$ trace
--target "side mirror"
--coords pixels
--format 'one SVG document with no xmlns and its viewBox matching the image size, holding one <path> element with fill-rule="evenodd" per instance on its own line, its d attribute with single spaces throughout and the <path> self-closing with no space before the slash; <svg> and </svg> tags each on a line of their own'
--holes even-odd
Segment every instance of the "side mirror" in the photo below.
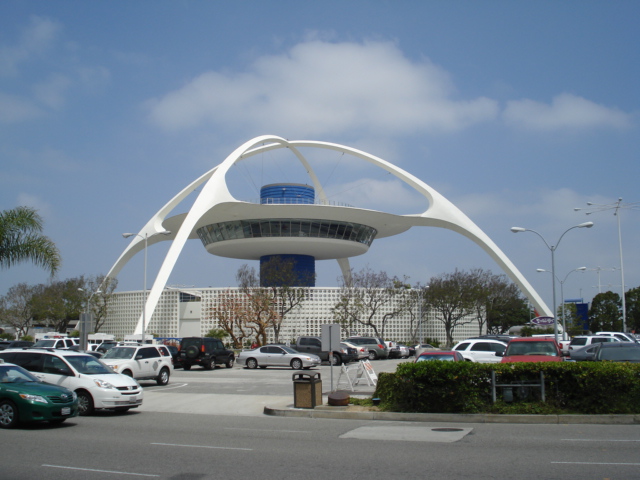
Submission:
<svg viewBox="0 0 640 480">
<path fill-rule="evenodd" d="M 499 357 L 504 357 L 504 352 L 496 352 L 495 355 Z"/>
</svg>

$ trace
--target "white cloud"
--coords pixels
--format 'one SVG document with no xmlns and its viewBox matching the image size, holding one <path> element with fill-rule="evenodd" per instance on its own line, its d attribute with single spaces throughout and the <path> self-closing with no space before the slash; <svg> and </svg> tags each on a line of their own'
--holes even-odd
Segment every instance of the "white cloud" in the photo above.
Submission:
<svg viewBox="0 0 640 480">
<path fill-rule="evenodd" d="M 71 83 L 69 78 L 60 74 L 53 74 L 45 81 L 34 86 L 34 94 L 37 99 L 48 108 L 55 109 L 59 109 L 64 105 L 65 101 L 64 95 Z"/>
<path fill-rule="evenodd" d="M 510 125 L 520 126 L 536 130 L 551 130 L 569 128 L 583 128 L 602 127 L 625 128 L 631 124 L 631 117 L 620 110 L 603 106 L 581 97 L 566 93 L 555 96 L 550 105 L 526 99 L 508 102 L 503 115 L 506 123 Z"/>
<path fill-rule="evenodd" d="M 4 94 L 0 91 L 0 123 L 9 124 L 18 123 L 36 118 L 42 115 L 43 113 L 39 107 L 29 100 L 23 99 L 16 96 Z"/>
<path fill-rule="evenodd" d="M 41 54 L 47 50 L 56 38 L 60 28 L 59 24 L 49 19 L 36 16 L 30 18 L 30 24 L 25 29 L 18 44 L 13 46 L 0 46 L 0 75 L 13 75 L 17 74 L 19 64 L 29 60 L 32 56 Z"/>
<path fill-rule="evenodd" d="M 388 42 L 330 43 L 315 40 L 298 44 L 285 54 L 262 57 L 255 61 L 246 72 L 206 72 L 176 91 L 149 102 L 151 120 L 166 130 L 194 128 L 207 123 L 255 128 L 259 131 L 286 132 L 287 136 L 330 135 L 350 130 L 371 133 L 403 134 L 430 131 L 455 131 L 472 124 L 493 119 L 498 113 L 497 102 L 487 98 L 454 100 L 454 87 L 447 73 L 427 60 L 412 62 L 393 44 Z"/>
<path fill-rule="evenodd" d="M 31 207 L 37 210 L 40 215 L 44 218 L 50 217 L 52 212 L 51 205 L 39 198 L 38 196 L 26 193 L 19 193 L 17 200 L 17 205 L 22 206 L 26 206 Z"/>
</svg>

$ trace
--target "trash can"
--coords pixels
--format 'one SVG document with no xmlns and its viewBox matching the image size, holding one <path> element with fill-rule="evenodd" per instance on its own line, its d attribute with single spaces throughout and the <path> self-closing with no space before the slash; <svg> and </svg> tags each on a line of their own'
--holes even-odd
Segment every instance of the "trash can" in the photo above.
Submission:
<svg viewBox="0 0 640 480">
<path fill-rule="evenodd" d="M 292 378 L 294 386 L 294 408 L 313 408 L 318 405 L 322 405 L 322 387 L 321 374 L 317 372 L 310 373 L 306 372 L 297 372 L 293 374 Z"/>
</svg>

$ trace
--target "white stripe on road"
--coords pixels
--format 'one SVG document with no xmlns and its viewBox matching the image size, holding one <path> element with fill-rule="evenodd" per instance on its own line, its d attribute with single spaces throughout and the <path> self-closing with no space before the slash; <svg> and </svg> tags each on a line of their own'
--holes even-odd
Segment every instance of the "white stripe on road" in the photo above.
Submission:
<svg viewBox="0 0 640 480">
<path fill-rule="evenodd" d="M 158 477 L 161 475 L 149 474 L 145 474 L 126 472 L 95 469 L 84 468 L 64 466 L 43 464 L 42 467 L 56 468 L 63 469 L 75 470 L 84 471 L 104 473 L 108 473 L 124 475 L 140 476 L 151 477 Z"/>
<path fill-rule="evenodd" d="M 258 431 L 269 432 L 274 432 L 274 430 L 272 429 L 266 429 L 244 428 L 226 427 L 223 429 L 228 430 L 250 431 L 254 432 Z M 312 431 L 305 431 L 285 430 L 278 430 L 275 432 L 280 433 L 312 433 Z"/>
<path fill-rule="evenodd" d="M 179 444 L 157 443 L 151 443 L 151 445 L 167 446 L 176 447 L 202 448 L 215 449 L 238 450 L 249 451 L 254 450 L 250 448 L 244 448 L 222 447 L 213 446 L 199 445 L 193 445 Z"/>
<path fill-rule="evenodd" d="M 625 463 L 603 462 L 551 462 L 551 464 L 563 464 L 586 465 L 608 465 L 629 466 L 640 466 L 640 463 Z"/>
<path fill-rule="evenodd" d="M 615 439 L 610 440 L 598 439 L 563 439 L 563 441 L 574 441 L 595 442 L 640 442 L 640 440 L 635 440 Z"/>
</svg>

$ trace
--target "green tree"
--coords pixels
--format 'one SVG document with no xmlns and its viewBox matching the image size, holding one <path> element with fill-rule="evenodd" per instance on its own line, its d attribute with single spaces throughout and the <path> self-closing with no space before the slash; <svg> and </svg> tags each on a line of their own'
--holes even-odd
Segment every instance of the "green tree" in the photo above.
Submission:
<svg viewBox="0 0 640 480">
<path fill-rule="evenodd" d="M 0 299 L 0 312 L 2 316 L 2 320 L 15 328 L 17 334 L 17 338 L 20 338 L 28 333 L 33 321 L 32 299 L 35 289 L 25 283 L 20 283 L 11 287 L 5 296 Z"/>
<path fill-rule="evenodd" d="M 61 263 L 60 253 L 52 240 L 42 234 L 43 228 L 43 221 L 35 209 L 28 207 L 18 207 L 14 209 L 0 211 L 0 268 L 9 268 L 18 263 L 29 261 L 49 271 L 52 277 L 57 272 Z"/>
<path fill-rule="evenodd" d="M 628 329 L 636 332 L 640 332 L 640 286 L 627 291 L 625 295 L 627 325 Z"/>
<path fill-rule="evenodd" d="M 616 293 L 609 291 L 608 292 L 600 293 L 593 298 L 590 310 L 589 309 L 590 327 L 591 331 L 595 332 L 600 331 L 621 331 L 622 327 L 621 302 L 620 296 Z"/>
<path fill-rule="evenodd" d="M 32 300 L 32 305 L 34 320 L 40 323 L 49 326 L 53 326 L 57 332 L 63 333 L 67 331 L 68 325 L 71 320 L 78 320 L 84 304 L 84 293 L 78 289 L 85 289 L 85 282 L 83 276 L 75 278 L 53 282 L 48 285 L 41 284 L 36 287 Z"/>
<path fill-rule="evenodd" d="M 442 323 L 445 330 L 447 347 L 453 346 L 453 334 L 456 328 L 462 325 L 467 324 L 476 320 L 475 315 L 476 294 L 475 289 L 476 282 L 471 274 L 456 269 L 454 273 L 442 274 L 430 279 L 428 288 L 425 293 L 425 299 L 430 308 L 435 314 L 436 319 Z"/>
</svg>

